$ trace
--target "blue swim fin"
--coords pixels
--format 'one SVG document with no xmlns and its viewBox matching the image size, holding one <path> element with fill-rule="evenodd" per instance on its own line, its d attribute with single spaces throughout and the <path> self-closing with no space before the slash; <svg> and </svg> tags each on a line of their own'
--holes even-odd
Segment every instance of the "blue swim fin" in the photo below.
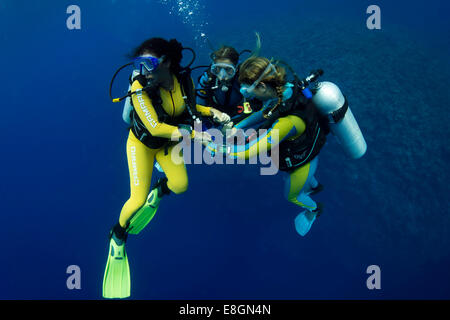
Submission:
<svg viewBox="0 0 450 320">
<path fill-rule="evenodd" d="M 318 205 L 316 209 L 312 211 L 306 210 L 302 212 L 296 217 L 295 222 L 295 226 L 296 230 L 301 236 L 305 236 L 309 231 L 312 225 L 316 219 L 321 214 L 323 209 L 323 205 L 319 202 Z"/>
</svg>

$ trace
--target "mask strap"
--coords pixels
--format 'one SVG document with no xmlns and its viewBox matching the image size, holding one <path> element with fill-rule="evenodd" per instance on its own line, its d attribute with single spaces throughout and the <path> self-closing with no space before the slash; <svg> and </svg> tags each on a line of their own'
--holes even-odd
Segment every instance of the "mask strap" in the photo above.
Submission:
<svg viewBox="0 0 450 320">
<path fill-rule="evenodd" d="M 277 72 L 275 67 L 270 61 L 269 64 L 264 70 L 260 76 L 248 89 L 249 91 L 253 91 L 262 80 L 265 77 L 271 76 L 272 74 Z M 273 69 L 272 70 L 269 74 L 265 75 L 269 69 Z"/>
</svg>

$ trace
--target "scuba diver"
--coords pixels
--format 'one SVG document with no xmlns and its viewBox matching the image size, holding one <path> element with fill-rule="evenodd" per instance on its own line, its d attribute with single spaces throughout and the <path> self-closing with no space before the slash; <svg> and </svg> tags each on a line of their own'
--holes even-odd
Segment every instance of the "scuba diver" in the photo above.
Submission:
<svg viewBox="0 0 450 320">
<path fill-rule="evenodd" d="M 354 158 L 359 158 L 365 153 L 367 146 L 345 98 L 337 86 L 330 82 L 320 82 L 313 88 L 309 89 L 308 86 L 316 81 L 319 76 L 323 74 L 322 70 L 313 73 L 304 80 L 300 80 L 292 69 L 286 65 L 294 76 L 294 82 L 286 82 L 286 69 L 262 57 L 251 57 L 242 63 L 239 74 L 239 79 L 243 96 L 248 99 L 255 98 L 263 102 L 263 106 L 261 110 L 252 114 L 234 126 L 230 136 L 237 135 L 239 129 L 267 129 L 255 137 L 247 137 L 244 144 L 227 146 L 223 148 L 212 142 L 207 143 L 207 149 L 214 153 L 220 152 L 225 153 L 232 158 L 248 159 L 256 156 L 261 152 L 272 151 L 272 158 L 275 153 L 275 146 L 279 148 L 278 169 L 288 173 L 285 186 L 285 195 L 289 201 L 305 209 L 295 218 L 295 226 L 298 233 L 302 236 L 306 235 L 316 219 L 323 211 L 323 205 L 314 201 L 311 196 L 323 190 L 323 186 L 314 177 L 318 163 L 318 155 L 326 142 L 327 134 L 331 131 L 335 135 L 347 154 Z M 277 140 L 275 133 L 279 136 Z"/>
<path fill-rule="evenodd" d="M 200 77 L 198 81 L 197 103 L 204 105 L 213 106 L 217 109 L 228 114 L 232 117 L 237 115 L 239 111 L 238 106 L 242 104 L 243 98 L 240 92 L 240 86 L 238 80 L 238 65 L 240 54 L 233 47 L 227 46 L 223 46 L 211 54 L 212 63 L 204 73 Z"/>
<path fill-rule="evenodd" d="M 240 92 L 240 84 L 238 80 L 239 76 L 239 65 L 240 57 L 245 53 L 251 53 L 250 49 L 238 53 L 236 49 L 230 46 L 222 46 L 210 55 L 212 63 L 204 73 L 198 78 L 197 101 L 198 104 L 211 106 L 229 115 L 234 122 L 238 122 L 253 112 L 259 110 L 261 105 L 257 100 L 251 101 L 247 101 Z M 257 33 L 257 46 L 254 51 L 259 53 L 259 35 Z"/>
<path fill-rule="evenodd" d="M 188 178 L 185 165 L 181 154 L 179 155 L 181 160 L 174 161 L 171 156 L 173 149 L 185 135 L 198 142 L 210 141 L 211 137 L 208 133 L 191 129 L 194 121 L 199 121 L 200 117 L 210 117 L 218 123 L 227 123 L 231 118 L 214 108 L 196 104 L 194 87 L 189 68 L 195 58 L 195 53 L 190 48 L 185 48 L 175 39 L 168 41 L 161 38 L 151 38 L 140 45 L 133 54 L 133 61 L 119 68 L 114 75 L 110 88 L 110 96 L 113 81 L 118 72 L 127 66 L 133 65 L 134 69 L 130 81 L 129 91 L 126 96 L 111 100 L 118 102 L 127 99 L 132 107 L 126 104 L 124 119 L 129 120 L 130 126 L 126 148 L 130 179 L 130 198 L 123 204 L 118 223 L 111 229 L 109 252 L 103 282 L 103 298 L 125 298 L 130 296 L 130 274 L 125 245 L 128 234 L 137 234 L 150 222 L 157 210 L 162 197 L 171 193 L 180 194 L 186 191 L 188 186 Z M 150 190 L 153 167 L 156 158 L 166 176 L 158 180 Z M 183 49 L 191 50 L 194 55 L 192 62 L 186 67 L 180 67 Z"/>
</svg>

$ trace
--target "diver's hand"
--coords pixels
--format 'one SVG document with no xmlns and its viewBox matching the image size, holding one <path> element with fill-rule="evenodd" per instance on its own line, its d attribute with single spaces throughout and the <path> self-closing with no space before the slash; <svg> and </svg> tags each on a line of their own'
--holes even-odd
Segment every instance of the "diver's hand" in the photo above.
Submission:
<svg viewBox="0 0 450 320">
<path fill-rule="evenodd" d="M 220 111 L 216 109 L 211 107 L 210 109 L 212 114 L 213 118 L 214 121 L 220 124 L 223 124 L 228 123 L 231 119 L 229 115 Z"/>
<path fill-rule="evenodd" d="M 203 143 L 208 143 L 212 141 L 212 138 L 210 134 L 206 132 L 202 131 L 195 131 L 193 139 L 198 142 Z"/>
<path fill-rule="evenodd" d="M 236 127 L 232 127 L 231 129 L 226 130 L 226 143 L 229 144 L 235 144 L 235 137 L 237 136 L 238 130 Z"/>
<path fill-rule="evenodd" d="M 217 145 L 216 143 L 212 142 L 203 142 L 203 144 L 206 148 L 206 150 L 210 152 L 213 156 L 219 153 L 220 154 L 226 154 L 228 153 L 228 149 L 227 145 L 221 145 L 223 144 Z"/>
<path fill-rule="evenodd" d="M 224 134 L 227 138 L 228 136 L 228 135 L 232 129 L 233 127 L 233 121 L 230 121 L 222 125 L 221 129 L 220 129 L 223 135 Z"/>
<path fill-rule="evenodd" d="M 233 128 L 233 123 L 234 125 L 233 121 L 230 121 L 226 123 L 221 127 L 225 130 L 232 130 Z"/>
<path fill-rule="evenodd" d="M 231 128 L 227 128 L 228 130 L 226 132 L 226 137 L 227 139 L 232 138 L 235 136 L 238 130 L 236 127 L 231 126 Z"/>
</svg>

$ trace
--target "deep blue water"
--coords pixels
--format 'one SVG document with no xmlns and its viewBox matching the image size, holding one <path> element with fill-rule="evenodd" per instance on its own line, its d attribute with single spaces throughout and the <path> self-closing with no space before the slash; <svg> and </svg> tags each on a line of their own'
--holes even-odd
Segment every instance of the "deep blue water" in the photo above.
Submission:
<svg viewBox="0 0 450 320">
<path fill-rule="evenodd" d="M 301 76 L 316 68 L 324 68 L 326 80 L 336 82 L 347 96 L 368 144 L 368 153 L 360 161 L 348 160 L 332 138 L 321 154 L 317 176 L 327 189 L 315 198 L 325 204 L 326 210 L 304 239 L 295 232 L 293 220 L 301 210 L 284 199 L 282 175 L 261 177 L 257 166 L 188 165 L 189 189 L 186 194 L 166 198 L 150 227 L 138 237 L 129 237 L 128 248 L 132 277 L 132 299 L 450 299 L 450 265 L 449 158 L 449 102 L 450 5 L 441 1 L 376 1 L 382 12 L 382 30 L 370 31 L 366 27 L 368 1 L 320 1 L 319 5 L 306 1 L 229 1 L 225 3 L 185 0 L 188 8 L 179 12 L 176 1 L 41 1 L 5 0 L 0 3 L 1 139 L 2 250 L 0 288 L 0 299 L 100 299 L 102 279 L 107 253 L 107 236 L 129 194 L 129 180 L 125 153 L 126 127 L 121 118 L 121 106 L 110 103 L 107 92 L 111 76 L 117 67 L 127 62 L 126 55 L 142 41 L 153 36 L 174 37 L 197 51 L 197 64 L 208 63 L 209 46 L 198 36 L 204 32 L 215 47 L 224 42 L 243 50 L 254 46 L 254 31 L 260 32 L 263 43 L 261 54 L 287 60 Z M 366 267 L 373 264 L 381 266 L 383 289 L 371 291 L 366 288 Z M 82 30 L 66 29 L 66 8 L 73 3 L 81 7 Z M 66 268 L 70 265 L 79 265 L 82 273 L 82 290 L 66 289 Z M 125 72 L 116 81 L 115 92 L 126 91 L 127 76 Z"/>
</svg>

